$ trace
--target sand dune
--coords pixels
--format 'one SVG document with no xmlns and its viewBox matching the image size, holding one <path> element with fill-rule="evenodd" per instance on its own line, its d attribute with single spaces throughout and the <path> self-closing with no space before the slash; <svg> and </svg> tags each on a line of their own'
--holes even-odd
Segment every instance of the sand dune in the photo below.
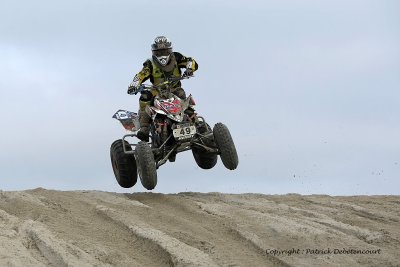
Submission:
<svg viewBox="0 0 400 267">
<path fill-rule="evenodd" d="M 205 194 L 197 193 L 164 194 L 146 193 L 122 194 L 93 191 L 74 191 L 70 192 L 36 189 L 26 191 L 0 192 L 0 266 L 400 266 L 400 217 L 400 196 L 371 196 L 333 197 L 321 195 L 303 196 L 299 195 L 276 195 L 244 194 L 238 195 L 214 193 Z"/>
</svg>

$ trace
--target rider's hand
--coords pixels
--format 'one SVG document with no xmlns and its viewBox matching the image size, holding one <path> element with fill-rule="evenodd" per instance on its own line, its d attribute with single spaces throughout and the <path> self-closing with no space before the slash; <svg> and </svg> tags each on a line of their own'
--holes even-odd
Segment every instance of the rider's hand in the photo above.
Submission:
<svg viewBox="0 0 400 267">
<path fill-rule="evenodd" d="M 140 83 L 137 79 L 134 79 L 129 86 L 128 89 L 127 93 L 130 94 L 135 94 L 135 96 L 138 92 L 139 91 Z"/>
<path fill-rule="evenodd" d="M 186 76 L 184 77 L 188 76 L 192 76 L 193 75 L 193 71 L 190 69 L 186 69 L 183 74 L 183 76 Z"/>
<path fill-rule="evenodd" d="M 137 88 L 135 86 L 131 85 L 128 87 L 127 93 L 130 94 L 137 94 Z"/>
</svg>

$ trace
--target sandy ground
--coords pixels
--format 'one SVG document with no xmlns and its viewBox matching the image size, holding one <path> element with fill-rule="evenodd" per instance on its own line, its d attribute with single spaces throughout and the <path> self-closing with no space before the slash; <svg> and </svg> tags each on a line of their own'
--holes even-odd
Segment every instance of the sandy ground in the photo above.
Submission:
<svg viewBox="0 0 400 267">
<path fill-rule="evenodd" d="M 400 196 L 371 196 L 333 197 L 321 195 L 304 196 L 298 195 L 272 195 L 246 194 L 236 195 L 215 193 L 203 194 L 198 193 L 162 194 L 146 193 L 122 194 L 92 191 L 76 191 L 70 192 L 37 189 L 25 191 L 0 192 L 0 266 L 400 266 Z"/>
</svg>

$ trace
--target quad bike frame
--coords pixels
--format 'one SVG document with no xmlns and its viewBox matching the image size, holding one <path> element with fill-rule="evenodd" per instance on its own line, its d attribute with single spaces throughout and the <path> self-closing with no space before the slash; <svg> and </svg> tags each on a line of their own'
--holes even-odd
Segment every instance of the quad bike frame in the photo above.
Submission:
<svg viewBox="0 0 400 267">
<path fill-rule="evenodd" d="M 161 158 L 156 162 L 156 167 L 157 169 L 168 161 L 169 157 L 174 153 L 178 154 L 179 153 L 190 150 L 195 146 L 203 149 L 207 152 L 215 154 L 219 154 L 218 148 L 211 146 L 205 144 L 204 139 L 213 139 L 213 132 L 209 128 L 209 131 L 204 134 L 197 132 L 190 140 L 182 141 L 184 142 L 176 141 L 173 147 L 168 149 L 169 151 Z M 137 153 L 136 149 L 128 150 L 127 145 L 128 143 L 131 147 L 135 147 L 138 145 L 129 143 L 126 139 L 128 137 L 137 137 L 137 135 L 133 133 L 134 134 L 127 134 L 122 137 L 123 143 L 123 149 L 124 153 L 129 154 L 133 154 L 137 157 Z M 152 146 L 152 151 L 155 158 L 160 158 L 156 155 L 162 155 L 166 146 L 167 142 L 172 138 L 174 138 L 172 132 L 160 147 L 154 148 Z M 204 117 L 198 116 L 200 122 L 206 124 Z"/>
</svg>

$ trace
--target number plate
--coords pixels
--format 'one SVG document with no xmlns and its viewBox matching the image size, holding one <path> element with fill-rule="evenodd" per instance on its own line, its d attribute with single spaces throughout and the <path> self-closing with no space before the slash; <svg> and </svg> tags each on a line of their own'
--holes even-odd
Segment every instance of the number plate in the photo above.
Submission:
<svg viewBox="0 0 400 267">
<path fill-rule="evenodd" d="M 173 136 L 174 136 L 176 140 L 180 140 L 189 139 L 193 137 L 196 132 L 196 128 L 194 125 L 186 124 L 180 124 L 182 125 L 177 125 L 177 128 L 173 130 Z"/>
</svg>

